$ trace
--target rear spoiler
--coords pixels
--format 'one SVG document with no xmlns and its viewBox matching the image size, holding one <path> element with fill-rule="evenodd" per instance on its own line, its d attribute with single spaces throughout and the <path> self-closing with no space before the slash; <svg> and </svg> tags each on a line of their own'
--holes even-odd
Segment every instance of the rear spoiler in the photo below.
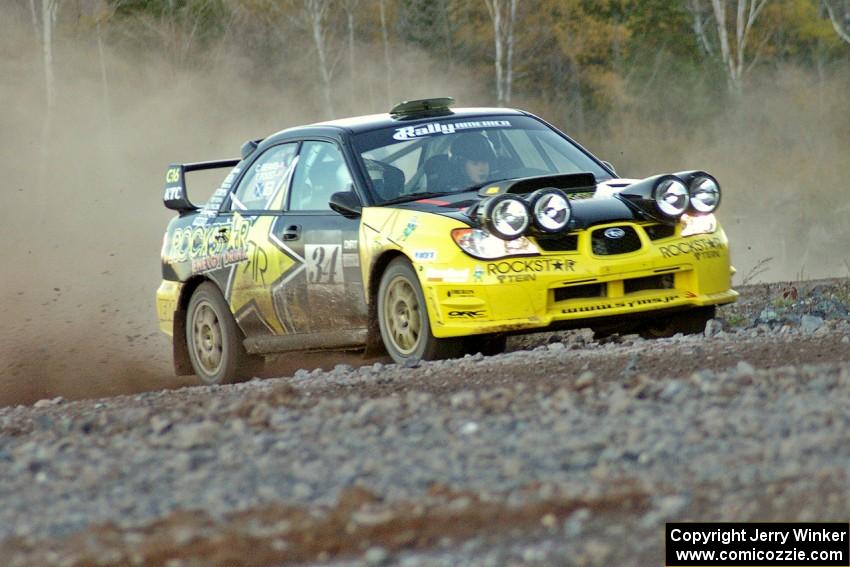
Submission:
<svg viewBox="0 0 850 567">
<path fill-rule="evenodd" d="M 200 208 L 193 204 L 188 198 L 185 181 L 185 174 L 189 172 L 222 168 L 232 168 L 241 161 L 238 159 L 221 160 L 184 164 L 170 164 L 167 171 L 163 199 L 166 208 L 177 211 L 182 214 L 197 210 Z"/>
</svg>

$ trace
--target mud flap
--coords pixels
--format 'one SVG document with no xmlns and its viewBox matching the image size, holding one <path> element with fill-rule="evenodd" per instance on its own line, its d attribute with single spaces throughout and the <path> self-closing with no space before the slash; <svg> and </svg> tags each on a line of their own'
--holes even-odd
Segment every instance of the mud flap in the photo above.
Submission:
<svg viewBox="0 0 850 567">
<path fill-rule="evenodd" d="M 183 309 L 179 309 L 174 313 L 172 343 L 173 347 L 173 363 L 175 374 L 181 376 L 193 375 L 194 373 L 189 356 L 186 340 L 186 311 Z"/>
</svg>

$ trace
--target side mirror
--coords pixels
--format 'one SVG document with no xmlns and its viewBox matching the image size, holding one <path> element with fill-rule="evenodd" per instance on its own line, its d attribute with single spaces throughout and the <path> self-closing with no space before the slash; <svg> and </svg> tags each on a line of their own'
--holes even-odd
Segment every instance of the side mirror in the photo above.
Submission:
<svg viewBox="0 0 850 567">
<path fill-rule="evenodd" d="M 350 190 L 334 193 L 330 198 L 329 205 L 332 210 L 347 218 L 356 218 L 361 215 L 362 205 L 357 194 Z"/>
<path fill-rule="evenodd" d="M 617 175 L 615 168 L 611 162 L 603 160 L 602 163 L 611 171 L 616 175 Z"/>
</svg>

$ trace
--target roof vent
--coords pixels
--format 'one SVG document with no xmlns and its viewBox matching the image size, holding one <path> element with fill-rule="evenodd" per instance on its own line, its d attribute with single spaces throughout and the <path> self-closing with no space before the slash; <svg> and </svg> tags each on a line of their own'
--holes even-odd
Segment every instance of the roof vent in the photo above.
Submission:
<svg viewBox="0 0 850 567">
<path fill-rule="evenodd" d="M 455 102 L 454 98 L 450 97 L 424 99 L 402 102 L 393 107 L 390 111 L 391 117 L 395 119 L 405 119 L 452 114 L 450 108 Z"/>
<path fill-rule="evenodd" d="M 244 160 L 251 156 L 258 146 L 263 140 L 262 138 L 254 140 L 249 140 L 242 144 L 241 149 L 240 148 L 241 159 Z"/>
</svg>

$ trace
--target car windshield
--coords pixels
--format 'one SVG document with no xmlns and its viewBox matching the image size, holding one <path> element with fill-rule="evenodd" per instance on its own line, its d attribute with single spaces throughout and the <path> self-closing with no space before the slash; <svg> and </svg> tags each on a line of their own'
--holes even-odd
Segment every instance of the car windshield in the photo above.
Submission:
<svg viewBox="0 0 850 567">
<path fill-rule="evenodd" d="M 445 194 L 480 187 L 492 181 L 544 175 L 591 172 L 600 180 L 612 177 L 598 163 L 564 137 L 539 121 L 529 117 L 512 115 L 468 118 L 464 119 L 454 117 L 370 131 L 354 136 L 354 146 L 363 161 L 373 193 L 379 203 L 417 198 L 421 195 Z"/>
</svg>

